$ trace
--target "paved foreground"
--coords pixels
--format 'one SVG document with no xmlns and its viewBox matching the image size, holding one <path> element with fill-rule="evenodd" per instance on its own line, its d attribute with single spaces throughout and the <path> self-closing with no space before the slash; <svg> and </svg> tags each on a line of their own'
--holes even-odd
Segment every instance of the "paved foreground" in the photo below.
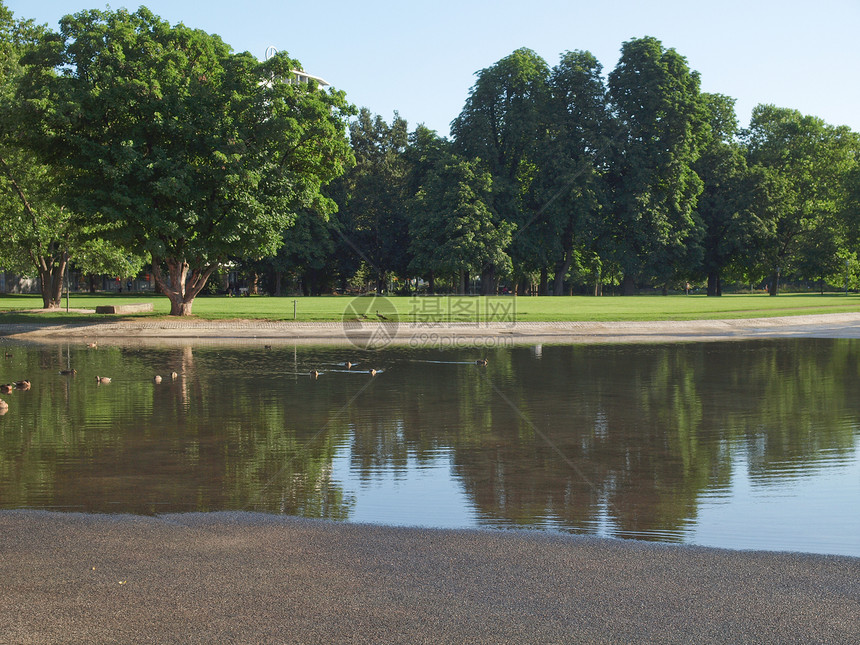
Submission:
<svg viewBox="0 0 860 645">
<path fill-rule="evenodd" d="M 530 532 L 425 530 L 346 524 L 242 513 L 167 515 L 158 518 L 64 514 L 30 511 L 0 511 L 0 643 L 724 643 L 860 643 L 860 558 L 690 548 Z"/>
</svg>

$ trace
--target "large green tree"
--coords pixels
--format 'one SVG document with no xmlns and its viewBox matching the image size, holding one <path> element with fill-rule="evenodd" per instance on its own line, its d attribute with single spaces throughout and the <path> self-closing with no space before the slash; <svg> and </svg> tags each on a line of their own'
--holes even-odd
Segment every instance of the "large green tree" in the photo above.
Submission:
<svg viewBox="0 0 860 645">
<path fill-rule="evenodd" d="M 59 35 L 43 39 L 30 61 L 24 97 L 35 116 L 30 145 L 67 176 L 73 208 L 91 220 L 111 225 L 115 238 L 151 255 L 155 281 L 171 300 L 171 315 L 191 314 L 193 300 L 213 272 L 230 256 L 259 257 L 273 254 L 281 243 L 282 235 L 302 209 L 329 214 L 336 206 L 320 192 L 321 187 L 343 172 L 352 159 L 345 135 L 345 118 L 351 111 L 341 92 L 320 90 L 315 82 L 294 82 L 298 62 L 281 53 L 262 63 L 248 53 L 235 54 L 219 37 L 181 25 L 172 26 L 143 7 L 136 11 L 86 11 L 61 19 Z"/>
<path fill-rule="evenodd" d="M 481 70 L 462 111 L 452 124 L 456 152 L 468 159 L 478 159 L 493 177 L 493 207 L 501 220 L 521 227 L 514 240 L 514 270 L 522 272 L 546 266 L 546 254 L 535 254 L 537 246 L 531 234 L 538 230 L 525 226 L 534 216 L 536 208 L 533 199 L 533 184 L 538 172 L 537 158 L 544 139 L 544 106 L 548 97 L 549 68 L 545 61 L 531 50 L 522 47 L 485 70 Z M 483 293 L 492 293 L 495 287 L 496 273 L 503 268 L 489 265 L 482 270 Z"/>
<path fill-rule="evenodd" d="M 624 42 L 618 64 L 610 74 L 608 83 L 612 109 L 616 120 L 615 144 L 610 173 L 613 207 L 608 223 L 613 235 L 614 257 L 624 270 L 623 293 L 632 294 L 636 279 L 651 278 L 664 282 L 677 275 L 681 269 L 699 263 L 701 227 L 694 210 L 702 185 L 692 166 L 698 157 L 705 130 L 706 117 L 700 97 L 698 73 L 690 70 L 684 57 L 651 36 Z"/>
<path fill-rule="evenodd" d="M 551 96 L 545 107 L 546 141 L 539 154 L 540 168 L 535 190 L 535 199 L 539 206 L 539 216 L 531 225 L 542 230 L 545 246 L 550 252 L 548 259 L 553 265 L 555 295 L 563 295 L 565 277 L 578 255 L 595 253 L 600 232 L 600 218 L 605 199 L 603 180 L 608 142 L 607 132 L 608 118 L 606 91 L 602 77 L 602 66 L 590 52 L 574 51 L 563 54 L 559 63 L 553 68 L 549 83 Z"/>
<path fill-rule="evenodd" d="M 416 272 L 458 276 L 461 294 L 465 289 L 466 276 L 488 266 L 508 269 L 511 262 L 506 250 L 510 243 L 514 225 L 499 219 L 492 210 L 492 179 L 489 172 L 482 169 L 476 161 L 466 161 L 451 155 L 447 160 L 441 160 L 431 172 L 414 200 L 410 225 L 412 260 L 411 268 Z"/>
<path fill-rule="evenodd" d="M 336 185 L 334 191 L 340 207 L 335 226 L 340 252 L 362 261 L 372 270 L 378 291 L 382 291 L 390 272 L 405 273 L 408 262 L 408 249 L 407 191 L 408 164 L 404 156 L 408 143 L 408 123 L 396 113 L 390 125 L 381 117 L 362 107 L 357 119 L 350 124 L 350 140 L 356 164 Z"/>
<path fill-rule="evenodd" d="M 694 165 L 694 169 L 703 182 L 703 191 L 698 199 L 696 211 L 704 226 L 702 272 L 707 278 L 707 295 L 722 296 L 722 273 L 735 262 L 746 260 L 747 265 L 755 256 L 766 228 L 756 213 L 757 207 L 762 204 L 761 174 L 748 170 L 743 149 L 737 138 L 739 131 L 734 109 L 734 99 L 720 94 L 702 94 L 708 116 L 709 129 L 701 155 Z"/>
<path fill-rule="evenodd" d="M 0 235 L 4 243 L 0 246 L 0 262 L 5 269 L 29 276 L 38 276 L 44 308 L 57 308 L 60 304 L 64 276 L 71 260 L 85 271 L 93 271 L 119 261 L 127 267 L 126 257 L 130 258 L 134 267 L 139 266 L 140 258 L 131 256 L 115 245 L 101 242 L 99 227 L 89 224 L 77 213 L 68 207 L 66 186 L 50 164 L 44 163 L 24 146 L 29 126 L 21 103 L 16 96 L 23 74 L 21 58 L 47 36 L 47 30 L 27 20 L 16 20 L 11 12 L 0 2 L 0 213 Z"/>
<path fill-rule="evenodd" d="M 745 133 L 749 164 L 765 177 L 769 187 L 768 197 L 760 215 L 765 221 L 768 232 L 763 244 L 765 267 L 770 273 L 770 295 L 778 295 L 781 276 L 795 274 L 799 277 L 818 278 L 840 272 L 844 262 L 842 251 L 851 235 L 851 228 L 845 220 L 846 181 L 855 165 L 859 138 L 849 128 L 830 126 L 818 117 L 803 115 L 795 110 L 768 105 L 759 105 L 754 109 L 749 128 Z"/>
</svg>

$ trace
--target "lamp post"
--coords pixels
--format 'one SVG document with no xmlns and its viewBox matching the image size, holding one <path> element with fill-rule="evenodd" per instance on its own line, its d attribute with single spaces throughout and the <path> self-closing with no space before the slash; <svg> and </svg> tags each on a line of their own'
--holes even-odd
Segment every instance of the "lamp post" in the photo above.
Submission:
<svg viewBox="0 0 860 645">
<path fill-rule="evenodd" d="M 847 297 L 848 293 L 848 278 L 849 260 L 845 258 L 845 294 Z"/>
</svg>

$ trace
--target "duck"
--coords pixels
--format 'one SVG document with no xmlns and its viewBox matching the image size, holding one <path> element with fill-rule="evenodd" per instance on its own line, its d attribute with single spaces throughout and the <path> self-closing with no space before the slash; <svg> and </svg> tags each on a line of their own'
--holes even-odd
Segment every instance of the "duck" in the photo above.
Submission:
<svg viewBox="0 0 860 645">
<path fill-rule="evenodd" d="M 163 379 L 162 378 L 160 375 L 155 375 L 153 379 L 154 383 L 159 384 L 157 383 L 161 383 Z"/>
<path fill-rule="evenodd" d="M 476 365 L 481 366 L 487 366 L 488 364 L 488 359 L 484 358 L 485 359 L 479 359 L 476 361 Z"/>
<path fill-rule="evenodd" d="M 12 358 L 13 356 L 13 354 L 9 352 L 5 352 L 4 355 L 5 358 Z"/>
<path fill-rule="evenodd" d="M 77 372 L 77 370 L 73 368 L 71 369 L 63 369 L 59 370 L 59 373 L 63 375 L 75 375 Z"/>
<path fill-rule="evenodd" d="M 15 382 L 14 385 L 16 389 L 24 390 L 28 390 L 31 388 L 31 384 L 29 380 L 23 380 L 21 381 Z"/>
<path fill-rule="evenodd" d="M 4 400 L 0 399 L 0 410 L 4 410 L 4 411 L 8 409 L 8 403 Z"/>
<path fill-rule="evenodd" d="M 14 384 L 3 384 L 1 385 L 0 386 L 0 392 L 4 393 L 8 393 L 7 394 L 12 392 L 14 388 Z"/>
<path fill-rule="evenodd" d="M 376 369 L 370 369 L 368 373 L 372 376 L 374 376 L 378 373 Z"/>
<path fill-rule="evenodd" d="M 178 378 L 178 373 L 174 371 L 174 372 L 171 373 L 171 378 L 174 380 Z"/>
<path fill-rule="evenodd" d="M 96 379 L 99 384 L 106 384 L 111 382 L 111 378 L 110 377 L 98 376 L 97 374 Z"/>
<path fill-rule="evenodd" d="M 379 313 L 377 309 L 377 311 L 376 314 L 379 319 L 384 320 L 388 320 L 388 318 L 384 315 Z"/>
<path fill-rule="evenodd" d="M 311 370 L 309 373 L 310 377 L 314 379 L 317 379 L 320 374 L 320 372 L 316 370 Z"/>
<path fill-rule="evenodd" d="M 343 364 L 346 368 L 347 369 L 352 369 L 350 368 L 356 365 L 356 364 L 349 361 L 347 361 Z"/>
<path fill-rule="evenodd" d="M 87 345 L 88 348 L 97 348 L 98 345 L 97 342 L 88 342 Z"/>
</svg>

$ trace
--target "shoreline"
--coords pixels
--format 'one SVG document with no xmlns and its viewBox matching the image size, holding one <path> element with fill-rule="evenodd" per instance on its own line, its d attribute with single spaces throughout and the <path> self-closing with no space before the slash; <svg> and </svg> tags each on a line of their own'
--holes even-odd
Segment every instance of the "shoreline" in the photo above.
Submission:
<svg viewBox="0 0 860 645">
<path fill-rule="evenodd" d="M 452 345 L 456 346 L 573 343 L 639 343 L 713 341 L 766 338 L 860 338 L 860 312 L 759 318 L 676 321 L 586 322 L 388 323 L 384 322 L 288 322 L 257 320 L 208 321 L 190 320 L 132 320 L 78 324 L 0 324 L 0 336 L 11 339 L 45 343 L 61 342 L 73 338 L 86 338 L 112 344 L 151 344 L 202 341 L 270 342 L 303 345 L 354 345 L 371 349 L 389 345 L 414 346 Z"/>
<path fill-rule="evenodd" d="M 39 511 L 1 511 L 0 602 L 6 619 L 0 622 L 0 642 L 31 643 L 384 643 L 668 642 L 751 643 L 857 642 L 860 637 L 860 558 L 706 548 L 525 531 L 451 530 L 375 526 L 239 512 L 177 514 L 152 517 L 68 514 Z"/>
</svg>

